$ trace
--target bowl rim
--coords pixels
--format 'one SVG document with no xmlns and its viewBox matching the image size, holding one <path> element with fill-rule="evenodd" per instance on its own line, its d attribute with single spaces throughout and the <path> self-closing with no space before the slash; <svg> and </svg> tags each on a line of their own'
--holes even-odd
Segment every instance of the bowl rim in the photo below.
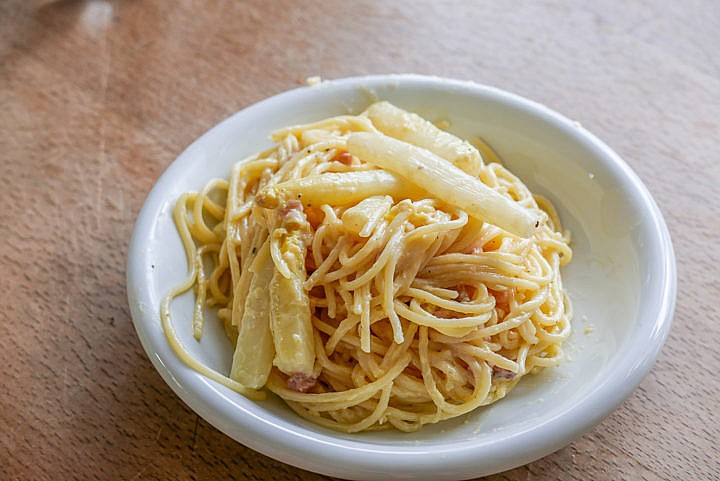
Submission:
<svg viewBox="0 0 720 481">
<path fill-rule="evenodd" d="M 134 326 L 145 351 L 162 378 L 185 403 L 214 426 L 248 447 L 286 463 L 327 475 L 360 478 L 370 475 L 403 476 L 413 473 L 423 473 L 437 478 L 458 479 L 503 471 L 532 461 L 561 448 L 608 416 L 630 395 L 648 373 L 668 336 L 674 311 L 677 285 L 675 257 L 670 236 L 661 212 L 645 185 L 625 161 L 598 138 L 566 117 L 539 103 L 497 88 L 468 81 L 413 74 L 392 74 L 350 77 L 328 81 L 313 87 L 300 87 L 277 94 L 247 107 L 226 118 L 199 137 L 170 164 L 149 193 L 138 216 L 129 245 L 127 268 L 127 293 Z M 542 419 L 526 430 L 511 433 L 492 443 L 477 444 L 470 440 L 452 442 L 445 445 L 417 446 L 405 443 L 397 446 L 336 438 L 319 433 L 308 434 L 304 428 L 293 430 L 270 421 L 234 402 L 226 395 L 226 389 L 188 368 L 146 326 L 150 322 L 159 323 L 159 311 L 148 312 L 148 306 L 154 307 L 147 288 L 151 277 L 149 251 L 144 245 L 166 200 L 164 196 L 174 171 L 191 160 L 192 151 L 214 132 L 226 127 L 240 115 L 256 115 L 271 105 L 298 99 L 320 87 L 370 88 L 389 85 L 432 89 L 445 88 L 492 98 L 521 109 L 560 130 L 573 133 L 572 137 L 592 150 L 614 174 L 622 177 L 647 218 L 648 238 L 659 252 L 654 274 L 659 277 L 660 287 L 653 295 L 651 310 L 646 316 L 652 323 L 640 351 L 618 353 L 617 365 L 603 382 L 597 385 L 561 414 Z M 232 435 L 228 421 L 247 433 L 242 440 Z M 228 402 L 243 414 L 241 418 L 228 419 Z M 492 465 L 479 466 L 474 460 L 492 460 Z"/>
</svg>

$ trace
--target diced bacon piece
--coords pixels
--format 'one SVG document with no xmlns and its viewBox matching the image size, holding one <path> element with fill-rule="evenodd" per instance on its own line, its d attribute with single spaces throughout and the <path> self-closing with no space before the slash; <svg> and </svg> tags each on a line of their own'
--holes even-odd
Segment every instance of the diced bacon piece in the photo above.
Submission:
<svg viewBox="0 0 720 481">
<path fill-rule="evenodd" d="M 455 289 L 458 293 L 458 297 L 455 299 L 459 302 L 469 302 L 472 298 L 475 293 L 475 287 L 467 285 L 460 285 Z"/>
<path fill-rule="evenodd" d="M 433 313 L 433 315 L 439 318 L 448 319 L 450 319 L 458 317 L 458 313 L 455 312 L 444 308 L 437 308 Z"/>
<path fill-rule="evenodd" d="M 511 380 L 515 378 L 518 374 L 511 371 L 497 366 L 492 367 L 493 374 L 493 378 L 498 379 L 504 379 Z"/>
<path fill-rule="evenodd" d="M 314 207 L 306 207 L 304 210 L 308 221 L 311 226 L 316 229 L 321 225 L 324 219 L 325 215 L 323 211 L 319 208 L 312 206 Z"/>
<path fill-rule="evenodd" d="M 490 294 L 491 293 L 495 299 L 497 306 L 508 306 L 509 302 L 510 302 L 511 292 L 509 289 L 504 289 L 502 290 L 490 290 Z"/>
<path fill-rule="evenodd" d="M 283 226 L 288 229 L 300 229 L 307 225 L 307 221 L 303 212 L 303 206 L 301 201 L 294 199 L 290 199 L 278 208 L 278 214 Z"/>
<path fill-rule="evenodd" d="M 287 384 L 288 388 L 298 392 L 304 393 L 307 392 L 314 387 L 316 383 L 316 379 L 299 372 L 291 375 L 287 380 Z"/>
<path fill-rule="evenodd" d="M 353 155 L 347 152 L 342 152 L 336 159 L 337 161 L 345 165 L 350 165 L 354 164 Z"/>
</svg>

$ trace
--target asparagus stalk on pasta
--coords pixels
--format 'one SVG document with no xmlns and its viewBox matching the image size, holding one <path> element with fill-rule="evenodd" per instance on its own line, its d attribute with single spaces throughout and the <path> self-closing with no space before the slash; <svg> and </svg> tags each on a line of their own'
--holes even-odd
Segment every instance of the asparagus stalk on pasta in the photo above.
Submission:
<svg viewBox="0 0 720 481">
<path fill-rule="evenodd" d="M 281 226 L 273 231 L 271 242 L 271 253 L 275 266 L 275 270 L 269 285 L 270 297 L 270 327 L 272 332 L 275 350 L 273 364 L 290 377 L 288 383 L 291 388 L 302 391 L 308 389 L 313 385 L 312 375 L 315 359 L 314 339 L 308 295 L 303 286 L 306 279 L 305 258 L 307 249 L 308 223 L 302 209 L 301 203 L 295 200 L 289 200 L 277 210 L 281 220 Z"/>
<path fill-rule="evenodd" d="M 522 237 L 531 237 L 540 223 L 540 217 L 489 187 L 477 178 L 466 173 L 446 160 L 427 150 L 381 134 L 361 132 L 350 134 L 347 143 L 348 151 L 366 161 L 393 173 L 449 204 L 465 210 L 469 215 L 497 226 L 507 231 Z"/>
<path fill-rule="evenodd" d="M 368 197 L 380 195 L 389 195 L 397 200 L 405 198 L 423 198 L 423 191 L 415 186 L 409 185 L 404 180 L 389 172 L 382 170 L 370 170 L 366 171 L 354 171 L 343 173 L 329 173 L 295 179 L 267 186 L 259 191 L 255 198 L 255 202 L 262 207 L 269 208 L 275 208 L 284 200 L 294 199 L 306 206 L 318 206 L 322 204 L 337 205 L 347 205 L 356 203 Z"/>
<path fill-rule="evenodd" d="M 386 195 L 382 196 L 375 196 L 369 197 L 361 201 L 357 204 L 347 209 L 342 215 L 342 222 L 344 227 L 347 231 L 364 238 L 369 237 L 380 220 L 386 214 L 393 204 L 393 199 Z"/>
<path fill-rule="evenodd" d="M 376 128 L 383 133 L 389 136 L 423 148 L 450 162 L 471 176 L 476 177 L 483 165 L 483 158 L 476 148 L 469 143 L 439 128 L 432 123 L 416 114 L 403 110 L 388 102 L 383 101 L 371 105 L 367 110 L 368 116 Z"/>
<path fill-rule="evenodd" d="M 269 242 L 266 241 L 258 251 L 249 268 L 252 275 L 248 292 L 244 302 L 244 308 L 233 358 L 230 377 L 244 385 L 257 389 L 263 388 L 270 373 L 275 352 L 270 325 L 271 299 L 267 288 L 271 281 L 275 270 L 273 261 L 270 255 Z"/>
</svg>

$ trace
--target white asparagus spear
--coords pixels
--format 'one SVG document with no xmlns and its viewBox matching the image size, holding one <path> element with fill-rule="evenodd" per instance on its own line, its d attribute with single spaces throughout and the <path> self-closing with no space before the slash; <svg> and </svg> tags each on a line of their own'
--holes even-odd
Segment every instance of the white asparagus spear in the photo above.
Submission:
<svg viewBox="0 0 720 481">
<path fill-rule="evenodd" d="M 423 189 L 442 201 L 465 210 L 469 215 L 490 223 L 522 237 L 530 237 L 539 225 L 540 220 L 539 216 L 489 187 L 478 179 L 464 172 L 449 162 L 427 150 L 381 134 L 369 133 L 354 133 L 348 139 L 348 151 L 365 161 L 392 172 Z"/>
<path fill-rule="evenodd" d="M 264 386 L 270 373 L 275 352 L 270 325 L 270 299 L 268 287 L 275 271 L 274 264 L 270 254 L 269 242 L 266 241 L 259 250 L 249 269 L 252 273 L 249 290 L 244 303 L 244 308 L 232 364 L 230 377 L 246 386 L 258 389 Z"/>
<path fill-rule="evenodd" d="M 329 173 L 291 180 L 263 188 L 255 197 L 255 202 L 263 208 L 275 208 L 282 202 L 286 200 L 296 200 L 302 202 L 304 206 L 318 206 L 323 204 L 336 205 L 354 204 L 368 197 L 380 195 L 389 195 L 397 200 L 408 198 L 417 199 L 427 195 L 423 191 L 392 174 L 383 170 L 370 170 L 341 173 Z"/>
<path fill-rule="evenodd" d="M 308 224 L 299 202 L 291 200 L 279 208 L 283 226 L 274 230 L 271 248 L 271 254 L 276 268 L 269 285 L 270 305 L 270 323 L 275 349 L 274 365 L 281 371 L 291 376 L 300 374 L 309 377 L 312 373 L 315 361 L 315 348 L 310 308 L 308 295 L 303 286 L 306 279 L 305 258 L 307 249 L 306 242 Z"/>
<path fill-rule="evenodd" d="M 368 116 L 377 129 L 389 136 L 426 149 L 447 160 L 471 176 L 477 177 L 483 164 L 483 158 L 477 149 L 469 143 L 448 132 L 439 128 L 432 123 L 416 114 L 403 110 L 388 102 L 384 101 L 371 105 L 367 110 Z"/>
<path fill-rule="evenodd" d="M 383 196 L 374 196 L 366 198 L 344 212 L 341 217 L 343 225 L 347 231 L 362 237 L 369 237 L 372 233 L 374 228 L 378 223 L 382 217 L 386 215 L 392 205 L 393 201 L 391 197 L 385 195 Z"/>
</svg>

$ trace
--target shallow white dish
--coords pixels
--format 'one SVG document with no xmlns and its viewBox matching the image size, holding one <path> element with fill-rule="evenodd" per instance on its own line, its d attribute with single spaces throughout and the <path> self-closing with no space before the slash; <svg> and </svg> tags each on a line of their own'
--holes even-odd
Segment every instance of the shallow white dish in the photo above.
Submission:
<svg viewBox="0 0 720 481">
<path fill-rule="evenodd" d="M 650 369 L 668 333 L 675 303 L 676 275 L 673 248 L 661 214 L 644 185 L 621 158 L 581 126 L 539 104 L 500 90 L 472 83 L 414 75 L 353 77 L 294 90 L 269 98 L 230 117 L 199 138 L 171 164 L 150 193 L 137 220 L 130 247 L 128 265 L 128 294 L 133 320 L 144 349 L 166 382 L 192 409 L 223 432 L 247 446 L 286 463 L 327 475 L 355 479 L 464 479 L 490 474 L 522 465 L 557 450 L 608 416 L 637 386 Z M 574 331 L 566 347 L 572 359 L 558 368 L 525 378 L 507 398 L 460 418 L 427 427 L 412 435 L 393 431 L 347 435 L 320 428 L 299 418 L 277 398 L 255 403 L 187 368 L 173 353 L 160 326 L 159 307 L 163 295 L 186 276 L 185 256 L 171 217 L 172 205 L 183 191 L 200 189 L 212 177 L 227 177 L 233 162 L 270 146 L 269 133 L 276 128 L 364 109 L 375 98 L 388 100 L 432 120 L 448 119 L 451 131 L 467 139 L 479 135 L 495 148 L 505 162 L 533 191 L 549 197 L 558 209 L 565 228 L 572 230 L 574 258 L 563 274 L 575 310 Z M 209 319 L 201 343 L 191 337 L 192 296 L 188 294 L 173 303 L 173 321 L 183 342 L 197 358 L 220 371 L 229 372 L 231 347 L 219 325 Z"/>
</svg>

